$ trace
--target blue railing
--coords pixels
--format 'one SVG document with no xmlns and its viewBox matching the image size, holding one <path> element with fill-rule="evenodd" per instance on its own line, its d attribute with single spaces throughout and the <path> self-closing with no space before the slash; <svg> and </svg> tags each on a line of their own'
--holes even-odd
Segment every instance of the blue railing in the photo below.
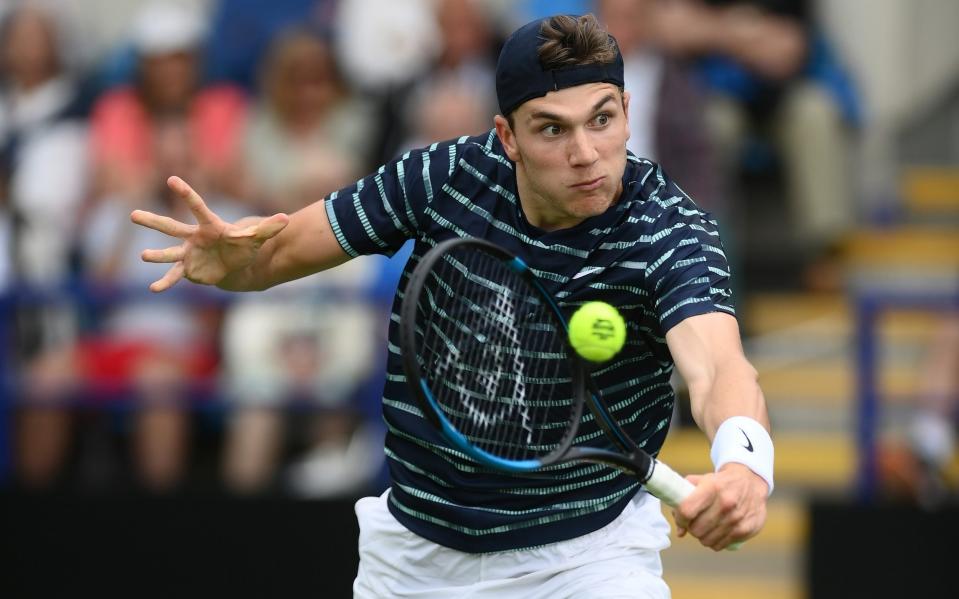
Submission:
<svg viewBox="0 0 959 599">
<path fill-rule="evenodd" d="M 879 320 L 885 313 L 900 310 L 919 310 L 942 313 L 959 311 L 959 290 L 947 289 L 938 291 L 871 288 L 865 288 L 855 291 L 857 388 L 857 445 L 859 462 L 858 467 L 857 494 L 863 502 L 873 501 L 879 494 L 879 449 L 882 412 L 882 396 L 880 384 Z"/>
<path fill-rule="evenodd" d="M 17 372 L 17 352 L 14 327 L 14 318 L 19 308 L 57 304 L 69 304 L 81 315 L 89 315 L 122 301 L 144 298 L 152 302 L 169 302 L 226 307 L 246 295 L 224 292 L 214 288 L 183 284 L 161 295 L 153 294 L 142 288 L 124 288 L 92 286 L 80 281 L 73 281 L 58 287 L 40 288 L 27 285 L 13 285 L 12 290 L 0 294 L 0 487 L 10 480 L 13 451 L 12 431 L 14 414 L 20 397 L 21 373 Z M 312 299 L 318 303 L 351 303 L 362 302 L 374 307 L 382 313 L 385 322 L 395 289 L 397 273 L 385 272 L 368 285 L 359 289 L 333 284 L 295 290 L 298 299 Z M 221 401 L 215 381 L 199 380 L 193 381 L 187 392 L 193 409 L 216 410 L 226 409 L 225 402 Z M 122 402 L 104 402 L 102 397 L 91 403 L 98 409 L 130 409 Z M 81 404 L 101 393 L 96 387 L 80 389 L 76 402 Z"/>
</svg>

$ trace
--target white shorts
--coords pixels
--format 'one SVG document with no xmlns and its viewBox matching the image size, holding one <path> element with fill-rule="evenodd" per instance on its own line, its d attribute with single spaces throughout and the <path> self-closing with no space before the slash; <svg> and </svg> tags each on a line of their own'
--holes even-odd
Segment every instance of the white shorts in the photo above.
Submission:
<svg viewBox="0 0 959 599">
<path fill-rule="evenodd" d="M 412 598 L 420 599 L 481 598 L 497 599 L 514 597 L 523 599 L 600 598 L 604 599 L 625 598 L 669 599 L 670 591 L 663 579 L 659 552 L 669 546 L 669 525 L 662 514 L 659 500 L 645 493 L 639 493 L 613 522 L 594 532 L 572 539 L 526 550 L 477 554 L 465 553 L 433 543 L 408 530 L 388 512 L 388 491 L 381 496 L 361 498 L 355 506 L 360 528 L 359 543 L 360 566 L 353 587 L 355 599 Z"/>
</svg>

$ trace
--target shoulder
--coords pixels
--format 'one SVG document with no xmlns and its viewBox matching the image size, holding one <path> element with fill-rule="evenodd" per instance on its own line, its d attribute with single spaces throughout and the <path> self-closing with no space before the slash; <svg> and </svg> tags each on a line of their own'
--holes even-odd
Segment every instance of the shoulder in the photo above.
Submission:
<svg viewBox="0 0 959 599">
<path fill-rule="evenodd" d="M 685 196 L 673 182 L 659 164 L 646 158 L 640 158 L 628 151 L 625 172 L 623 178 L 623 193 L 621 201 L 625 208 L 632 212 L 640 212 L 652 216 L 667 210 L 677 202 L 676 196 Z"/>
<path fill-rule="evenodd" d="M 477 135 L 465 135 L 455 138 L 436 142 L 426 145 L 422 145 L 408 151 L 407 154 L 426 153 L 437 154 L 455 153 L 459 155 L 491 155 L 506 156 L 493 129 Z"/>
<path fill-rule="evenodd" d="M 474 136 L 465 136 L 458 139 L 457 143 L 459 150 L 460 165 L 480 172 L 493 179 L 515 178 L 515 168 L 513 162 L 507 157 L 494 128 L 487 132 Z"/>
<path fill-rule="evenodd" d="M 644 220 L 651 218 L 659 219 L 667 215 L 679 213 L 692 218 L 708 218 L 707 214 L 673 181 L 658 163 L 628 153 L 626 170 L 624 177 L 623 205 L 627 212 L 644 215 Z"/>
<path fill-rule="evenodd" d="M 429 161 L 432 166 L 438 166 L 439 162 L 448 163 L 450 175 L 455 171 L 464 169 L 480 173 L 496 180 L 504 174 L 513 174 L 514 165 L 506 156 L 494 129 L 488 132 L 472 136 L 467 135 L 456 138 L 438 142 L 406 151 L 397 160 L 405 162 L 411 158 Z"/>
</svg>

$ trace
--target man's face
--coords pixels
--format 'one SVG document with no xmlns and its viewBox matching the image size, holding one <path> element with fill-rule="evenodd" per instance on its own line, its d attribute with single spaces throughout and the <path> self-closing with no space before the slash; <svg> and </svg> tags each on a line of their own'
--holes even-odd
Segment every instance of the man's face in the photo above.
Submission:
<svg viewBox="0 0 959 599">
<path fill-rule="evenodd" d="M 495 120 L 497 132 L 510 159 L 516 163 L 518 184 L 522 206 L 530 224 L 549 230 L 572 227 L 585 219 L 602 213 L 619 199 L 622 189 L 622 177 L 626 162 L 625 146 L 629 133 L 624 98 L 616 86 L 606 83 L 592 83 L 560 90 L 526 102 L 513 112 L 513 127 L 500 115 Z"/>
</svg>

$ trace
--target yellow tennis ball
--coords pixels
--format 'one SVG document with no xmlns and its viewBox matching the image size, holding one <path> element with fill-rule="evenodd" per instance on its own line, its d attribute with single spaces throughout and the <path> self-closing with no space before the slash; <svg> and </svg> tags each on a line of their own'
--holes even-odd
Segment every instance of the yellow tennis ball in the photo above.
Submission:
<svg viewBox="0 0 959 599">
<path fill-rule="evenodd" d="M 574 313 L 569 322 L 569 341 L 574 350 L 583 358 L 592 362 L 605 362 L 617 354 L 623 347 L 626 337 L 626 326 L 622 317 L 614 307 L 604 302 L 592 301 L 583 305 Z"/>
</svg>

